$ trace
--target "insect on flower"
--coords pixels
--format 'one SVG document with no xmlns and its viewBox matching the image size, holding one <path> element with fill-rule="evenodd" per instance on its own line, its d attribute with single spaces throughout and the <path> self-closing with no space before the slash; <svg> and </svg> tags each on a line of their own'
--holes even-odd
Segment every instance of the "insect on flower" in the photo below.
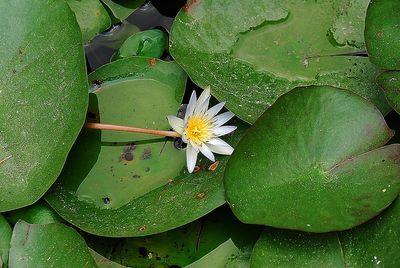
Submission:
<svg viewBox="0 0 400 268">
<path fill-rule="evenodd" d="M 194 90 L 191 95 L 184 119 L 179 118 L 175 116 L 167 116 L 169 123 L 174 130 L 181 135 L 182 139 L 187 145 L 186 151 L 187 167 L 189 172 L 192 173 L 196 164 L 198 152 L 200 152 L 210 160 L 215 161 L 214 153 L 226 155 L 231 155 L 234 149 L 227 143 L 221 139 L 219 137 L 232 132 L 238 127 L 234 126 L 221 126 L 234 117 L 233 113 L 228 111 L 221 114 L 217 115 L 223 107 L 225 102 L 220 103 L 208 109 L 210 98 L 210 89 L 208 86 L 197 99 L 196 93 Z"/>
</svg>

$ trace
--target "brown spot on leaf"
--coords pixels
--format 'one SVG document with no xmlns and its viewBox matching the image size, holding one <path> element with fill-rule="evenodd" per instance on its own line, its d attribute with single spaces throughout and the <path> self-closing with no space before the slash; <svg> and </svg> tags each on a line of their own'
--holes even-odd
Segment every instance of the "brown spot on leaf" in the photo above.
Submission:
<svg viewBox="0 0 400 268">
<path fill-rule="evenodd" d="M 141 156 L 141 160 L 147 160 L 152 158 L 152 153 L 150 148 L 145 148 Z"/>
<path fill-rule="evenodd" d="M 200 171 L 201 171 L 201 167 L 196 165 L 194 168 L 194 169 L 192 173 L 196 173 Z"/>
<path fill-rule="evenodd" d="M 0 164 L 3 164 L 4 163 L 12 157 L 10 154 L 9 156 L 5 157 L 2 159 L 0 159 Z"/>
<path fill-rule="evenodd" d="M 200 0 L 188 0 L 187 2 L 182 8 L 183 11 L 186 12 L 190 11 L 190 10 L 192 7 L 200 2 Z"/>
<path fill-rule="evenodd" d="M 138 230 L 141 232 L 145 231 L 147 228 L 147 227 L 148 226 L 145 225 L 141 226 Z"/>
<path fill-rule="evenodd" d="M 137 174 L 136 174 L 132 176 L 133 179 L 137 179 L 141 178 L 141 176 Z"/>
<path fill-rule="evenodd" d="M 157 62 L 156 58 L 152 58 L 149 60 L 149 64 L 152 66 L 154 66 L 158 63 Z"/>
<path fill-rule="evenodd" d="M 206 192 L 200 192 L 195 196 L 199 199 L 204 199 L 206 196 Z"/>
<path fill-rule="evenodd" d="M 208 170 L 213 171 L 215 171 L 218 167 L 220 163 L 220 161 L 216 160 L 218 161 L 216 161 L 213 163 L 208 167 Z"/>
<path fill-rule="evenodd" d="M 133 153 L 134 149 L 135 151 L 136 145 L 132 143 L 128 143 L 123 149 L 123 153 L 121 155 L 119 159 L 121 161 L 132 161 L 134 158 Z"/>
<path fill-rule="evenodd" d="M 100 11 L 96 11 L 95 14 L 98 18 L 101 14 Z"/>
</svg>

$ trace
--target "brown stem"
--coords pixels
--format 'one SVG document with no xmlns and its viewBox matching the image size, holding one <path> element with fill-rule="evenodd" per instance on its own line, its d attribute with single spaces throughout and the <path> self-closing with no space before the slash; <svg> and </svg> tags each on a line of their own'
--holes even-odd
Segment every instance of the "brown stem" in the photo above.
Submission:
<svg viewBox="0 0 400 268">
<path fill-rule="evenodd" d="M 140 128 L 124 126 L 96 123 L 91 123 L 87 122 L 84 126 L 87 128 L 91 129 L 108 130 L 119 131 L 130 132 L 141 133 L 160 136 L 175 137 L 180 137 L 182 136 L 178 133 L 174 131 L 163 131 L 151 129 L 144 128 Z"/>
</svg>

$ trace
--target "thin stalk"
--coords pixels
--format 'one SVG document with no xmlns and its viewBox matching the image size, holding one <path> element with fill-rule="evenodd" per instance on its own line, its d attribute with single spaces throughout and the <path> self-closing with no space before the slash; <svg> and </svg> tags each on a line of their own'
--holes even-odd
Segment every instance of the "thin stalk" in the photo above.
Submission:
<svg viewBox="0 0 400 268">
<path fill-rule="evenodd" d="M 174 131 L 164 131 L 151 129 L 143 128 L 132 127 L 116 125 L 107 124 L 95 123 L 90 123 L 88 122 L 84 124 L 85 128 L 103 130 L 108 130 L 117 131 L 128 132 L 141 133 L 159 136 L 174 137 L 180 137 L 182 136 L 178 133 Z"/>
</svg>

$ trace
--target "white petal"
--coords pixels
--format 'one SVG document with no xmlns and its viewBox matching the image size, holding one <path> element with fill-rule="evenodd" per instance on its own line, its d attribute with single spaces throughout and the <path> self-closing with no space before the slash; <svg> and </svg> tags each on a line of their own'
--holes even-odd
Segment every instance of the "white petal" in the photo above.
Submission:
<svg viewBox="0 0 400 268">
<path fill-rule="evenodd" d="M 214 138 L 213 138 L 208 141 L 207 140 L 207 145 L 210 144 L 216 146 L 223 146 L 230 145 L 224 141 L 220 138 L 216 138 L 218 137 Z"/>
<path fill-rule="evenodd" d="M 184 143 L 188 143 L 188 142 L 185 132 L 184 133 L 183 131 L 182 136 L 181 138 Z"/>
<path fill-rule="evenodd" d="M 189 141 L 189 142 L 192 147 L 196 152 L 197 153 L 199 153 L 200 149 L 200 146 L 193 142 L 194 141 Z"/>
<path fill-rule="evenodd" d="M 188 105 L 186 109 L 185 117 L 184 118 L 184 122 L 185 126 L 186 126 L 188 119 L 188 117 L 192 115 L 194 110 L 196 106 L 197 98 L 196 93 L 197 92 L 193 91 L 190 98 Z"/>
<path fill-rule="evenodd" d="M 205 112 L 208 108 L 209 103 L 211 95 L 210 94 L 210 87 L 206 87 L 203 91 L 199 97 L 199 98 L 197 101 L 196 107 L 194 111 L 194 114 L 199 114 L 197 113 Z"/>
<path fill-rule="evenodd" d="M 210 96 L 200 104 L 199 100 L 198 102 L 197 100 L 197 105 L 193 113 L 194 114 L 203 114 L 207 111 L 210 99 L 211 96 Z"/>
<path fill-rule="evenodd" d="M 227 155 L 231 155 L 234 150 L 234 148 L 230 146 L 230 145 L 225 142 L 221 140 L 223 144 L 218 145 L 214 145 L 209 143 L 206 143 L 207 147 L 213 152 L 218 154 Z"/>
<path fill-rule="evenodd" d="M 198 154 L 190 144 L 189 143 L 186 149 L 187 150 L 186 152 L 187 166 L 189 173 L 192 173 L 196 164 L 197 158 L 197 154 Z"/>
<path fill-rule="evenodd" d="M 235 126 L 220 126 L 222 127 L 218 127 L 214 129 L 213 130 L 213 134 L 217 136 L 222 136 L 232 132 L 238 128 Z"/>
<path fill-rule="evenodd" d="M 214 117 L 223 107 L 225 104 L 225 102 L 222 102 L 217 104 L 211 108 L 206 112 L 206 115 L 210 118 Z"/>
<path fill-rule="evenodd" d="M 215 158 L 212 152 L 207 146 L 206 144 L 205 146 L 205 142 L 204 144 L 203 142 L 201 147 L 199 147 L 201 153 L 205 156 L 210 160 L 214 162 L 215 162 Z"/>
<path fill-rule="evenodd" d="M 184 121 L 182 119 L 175 116 L 170 116 L 172 115 L 168 116 L 167 115 L 167 119 L 170 125 L 173 129 L 175 131 L 180 134 L 182 134 L 184 129 Z"/>
<path fill-rule="evenodd" d="M 221 126 L 227 122 L 234 117 L 234 114 L 232 112 L 228 111 L 214 117 L 215 122 L 214 125 L 218 127 Z"/>
</svg>

